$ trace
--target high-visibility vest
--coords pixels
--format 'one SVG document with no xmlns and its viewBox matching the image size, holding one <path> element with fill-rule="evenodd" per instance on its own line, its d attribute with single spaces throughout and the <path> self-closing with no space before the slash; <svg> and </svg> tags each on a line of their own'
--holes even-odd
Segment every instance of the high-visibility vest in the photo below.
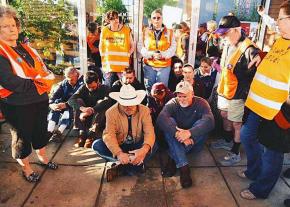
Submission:
<svg viewBox="0 0 290 207">
<path fill-rule="evenodd" d="M 290 82 L 290 40 L 279 38 L 274 44 L 269 52 L 262 61 L 258 67 L 257 71 L 251 84 L 249 93 L 247 98 L 245 104 L 248 108 L 260 116 L 266 119 L 271 120 L 277 115 L 280 110 L 283 103 L 287 100 L 289 92 Z"/>
<path fill-rule="evenodd" d="M 226 52 L 223 53 L 221 61 L 222 71 L 220 81 L 217 90 L 218 94 L 230 100 L 234 97 L 237 89 L 238 84 L 238 80 L 235 74 L 234 75 L 234 70 L 236 66 L 237 63 L 246 50 L 248 48 L 253 45 L 252 41 L 250 39 L 246 38 L 238 47 L 229 59 L 227 63 L 224 62 L 225 58 Z"/>
<path fill-rule="evenodd" d="M 165 51 L 170 48 L 172 41 L 173 35 L 173 31 L 170 29 L 168 29 L 165 27 L 162 32 L 161 37 L 159 41 L 156 41 L 154 33 L 154 30 L 149 28 L 145 29 L 143 35 L 143 44 L 148 51 Z M 171 58 L 167 59 L 156 60 L 152 58 L 148 59 L 144 58 L 144 63 L 148 65 L 153 67 L 160 68 L 167 67 L 171 65 Z"/>
<path fill-rule="evenodd" d="M 183 58 L 182 57 L 184 54 L 182 46 L 182 40 L 184 37 L 190 35 L 187 33 L 182 33 L 179 38 L 177 44 L 176 54 L 179 58 Z"/>
<path fill-rule="evenodd" d="M 103 71 L 108 72 L 123 72 L 125 68 L 129 66 L 130 55 L 129 50 L 130 52 L 130 36 L 131 30 L 128 26 L 124 25 L 123 25 L 120 31 L 113 31 L 106 27 L 102 28 L 101 41 L 102 41 L 101 46 L 102 65 Z"/>
<path fill-rule="evenodd" d="M 0 55 L 8 59 L 11 65 L 12 70 L 14 74 L 22 78 L 27 79 L 31 79 L 35 85 L 38 93 L 41 95 L 44 93 L 49 92 L 53 84 L 54 76 L 52 72 L 47 69 L 41 58 L 35 50 L 25 44 L 21 44 L 24 49 L 28 52 L 34 61 L 34 67 L 30 66 L 25 60 L 8 45 L 2 41 L 0 41 Z M 0 98 L 6 98 L 14 92 L 4 88 L 0 84 Z"/>
</svg>

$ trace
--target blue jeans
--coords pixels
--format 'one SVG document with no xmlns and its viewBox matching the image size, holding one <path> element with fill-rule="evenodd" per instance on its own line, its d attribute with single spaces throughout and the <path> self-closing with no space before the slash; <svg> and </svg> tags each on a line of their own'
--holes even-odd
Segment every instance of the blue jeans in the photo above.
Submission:
<svg viewBox="0 0 290 207">
<path fill-rule="evenodd" d="M 186 155 L 188 153 L 192 151 L 194 152 L 198 152 L 202 150 L 203 147 L 207 137 L 207 135 L 203 135 L 195 138 L 196 141 L 197 142 L 192 145 L 185 146 L 185 145 L 181 143 L 173 136 L 168 133 L 164 132 L 164 137 L 167 143 L 169 148 L 168 151 L 170 157 L 175 161 L 177 169 L 178 168 L 180 168 L 186 165 L 188 165 L 188 161 Z"/>
<path fill-rule="evenodd" d="M 261 198 L 267 198 L 271 191 L 274 187 L 279 177 L 282 170 L 284 155 L 283 153 L 277 151 L 271 150 L 265 147 L 264 151 L 261 155 L 261 162 L 256 170 L 260 172 L 258 176 L 255 180 L 255 181 L 251 183 L 249 189 L 256 197 Z"/>
<path fill-rule="evenodd" d="M 117 160 L 112 154 L 110 150 L 108 149 L 106 145 L 103 141 L 102 139 L 98 139 L 94 141 L 92 145 L 92 149 L 101 157 L 107 161 L 114 162 L 118 161 Z M 122 150 L 122 151 L 126 153 L 132 150 L 139 149 L 141 148 L 144 142 L 144 140 L 139 141 L 139 142 L 131 144 L 124 144 L 120 145 L 120 147 Z M 152 150 L 151 150 L 152 152 L 147 154 L 144 161 L 145 162 L 149 160 L 157 150 L 158 147 L 157 147 L 156 143 L 155 143 Z"/>
<path fill-rule="evenodd" d="M 267 198 L 269 194 L 273 188 L 278 179 L 282 169 L 284 154 L 280 152 L 274 151 L 262 146 L 259 142 L 257 137 L 258 135 L 258 130 L 260 122 L 261 117 L 254 113 L 255 112 L 250 112 L 247 119 L 246 123 L 242 126 L 241 131 L 241 142 L 243 145 L 246 153 L 247 159 L 247 169 L 245 172 L 246 177 L 255 181 L 251 183 L 249 188 L 252 193 L 257 197 L 262 198 Z"/>
<path fill-rule="evenodd" d="M 48 115 L 48 121 L 50 121 L 50 120 L 55 122 L 56 124 L 69 126 L 72 122 L 73 118 L 73 111 L 70 109 L 66 109 L 68 110 L 59 111 L 55 111 L 51 110 Z M 63 117 L 64 113 L 69 113 L 69 117 L 65 116 L 64 115 Z"/>
<path fill-rule="evenodd" d="M 145 64 L 143 67 L 144 73 L 144 84 L 146 89 L 149 94 L 154 83 L 159 82 L 163 82 L 167 87 L 168 85 L 169 76 L 171 68 L 170 66 L 162 68 L 154 68 L 150 66 Z"/>
</svg>

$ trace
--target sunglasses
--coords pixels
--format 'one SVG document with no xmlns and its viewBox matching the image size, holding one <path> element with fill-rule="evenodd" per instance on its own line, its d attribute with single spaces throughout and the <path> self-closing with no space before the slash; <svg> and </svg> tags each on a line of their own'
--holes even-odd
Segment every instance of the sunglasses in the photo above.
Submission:
<svg viewBox="0 0 290 207">
<path fill-rule="evenodd" d="M 152 17 L 152 19 L 156 20 L 160 20 L 161 19 L 160 15 L 159 17 Z"/>
</svg>

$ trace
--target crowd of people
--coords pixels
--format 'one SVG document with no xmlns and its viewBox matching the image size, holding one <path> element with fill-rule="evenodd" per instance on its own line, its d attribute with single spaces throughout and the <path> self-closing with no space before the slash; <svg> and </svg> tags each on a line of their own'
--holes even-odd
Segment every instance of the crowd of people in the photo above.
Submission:
<svg viewBox="0 0 290 207">
<path fill-rule="evenodd" d="M 12 126 L 12 155 L 22 167 L 23 177 L 30 182 L 39 182 L 40 175 L 32 169 L 28 159 L 33 147 L 36 151 L 41 165 L 53 170 L 58 168 L 57 164 L 48 160 L 45 153 L 45 148 L 48 142 L 63 142 L 63 131 L 72 126 L 77 130 L 78 136 L 74 146 L 79 147 L 92 148 L 99 156 L 112 163 L 106 174 L 107 181 L 111 181 L 121 175 L 135 175 L 145 172 L 146 162 L 159 150 L 166 150 L 168 155 L 167 162 L 161 173 L 163 177 L 172 177 L 179 171 L 181 187 L 186 188 L 193 186 L 187 154 L 191 152 L 197 153 L 201 151 L 212 130 L 223 138 L 210 143 L 212 149 L 225 149 L 225 156 L 219 161 L 222 166 L 233 166 L 241 161 L 240 146 L 244 147 L 247 158 L 247 168 L 237 173 L 240 177 L 252 180 L 249 188 L 242 190 L 240 196 L 245 199 L 267 198 L 277 181 L 282 170 L 284 154 L 290 152 L 289 122 L 290 108 L 289 90 L 290 80 L 290 1 L 285 1 L 281 4 L 277 25 L 281 37 L 277 40 L 268 54 L 263 53 L 247 36 L 243 30 L 239 19 L 233 15 L 223 16 L 218 25 L 214 20 L 200 25 L 197 41 L 196 66 L 188 64 L 188 50 L 190 30 L 186 22 L 174 25 L 174 29 L 167 28 L 162 21 L 162 12 L 159 8 L 152 12 L 149 26 L 143 29 L 142 46 L 139 51 L 143 58 L 143 76 L 141 82 L 137 79 L 132 63 L 131 55 L 135 50 L 135 43 L 130 28 L 120 22 L 118 11 L 109 11 L 106 15 L 107 25 L 100 29 L 96 23 L 88 23 L 89 34 L 87 38 L 90 56 L 95 64 L 94 71 L 90 70 L 83 75 L 74 67 L 65 68 L 64 78 L 48 97 L 54 77 L 46 68 L 38 53 L 27 44 L 17 42 L 20 29 L 20 22 L 15 11 L 9 7 L 0 7 L 0 101 L 1 109 L 6 121 Z M 271 19 L 260 10 L 259 14 L 271 23 Z M 290 168 L 283 174 L 290 178 Z M 290 206 L 289 199 L 284 205 Z"/>
</svg>

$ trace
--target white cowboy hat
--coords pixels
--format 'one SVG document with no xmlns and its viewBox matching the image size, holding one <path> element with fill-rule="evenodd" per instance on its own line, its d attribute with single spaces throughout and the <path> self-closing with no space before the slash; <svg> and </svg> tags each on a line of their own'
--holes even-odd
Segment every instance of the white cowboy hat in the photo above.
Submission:
<svg viewBox="0 0 290 207">
<path fill-rule="evenodd" d="M 112 92 L 108 95 L 113 99 L 116 100 L 120 105 L 125 106 L 133 106 L 138 105 L 142 102 L 146 95 L 146 92 L 143 90 L 137 90 L 129 84 L 125 84 L 121 87 L 120 92 Z"/>
</svg>

